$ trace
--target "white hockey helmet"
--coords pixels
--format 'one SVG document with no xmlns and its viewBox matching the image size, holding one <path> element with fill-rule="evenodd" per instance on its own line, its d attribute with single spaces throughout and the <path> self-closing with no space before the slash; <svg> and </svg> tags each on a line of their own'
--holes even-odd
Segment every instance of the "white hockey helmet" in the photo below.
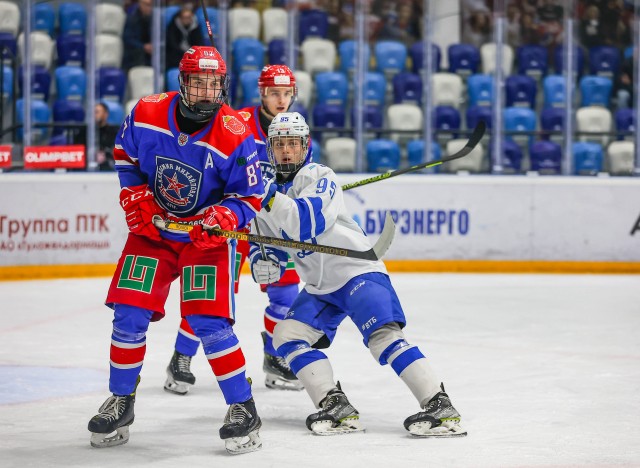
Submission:
<svg viewBox="0 0 640 468">
<path fill-rule="evenodd" d="M 288 179 L 298 171 L 303 166 L 311 162 L 310 139 L 310 132 L 309 127 L 304 118 L 299 112 L 284 112 L 276 115 L 268 129 L 268 139 L 267 151 L 269 159 L 280 179 Z M 284 140 L 292 137 L 299 137 L 301 144 L 301 151 L 298 159 L 290 162 L 282 163 L 277 163 L 274 153 L 274 148 Z"/>
</svg>

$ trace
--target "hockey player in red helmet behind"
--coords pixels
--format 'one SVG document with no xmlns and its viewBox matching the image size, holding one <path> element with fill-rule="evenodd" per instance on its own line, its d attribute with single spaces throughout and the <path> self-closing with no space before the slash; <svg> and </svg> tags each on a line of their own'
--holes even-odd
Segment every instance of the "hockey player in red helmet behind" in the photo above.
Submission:
<svg viewBox="0 0 640 468">
<path fill-rule="evenodd" d="M 240 115 L 253 134 L 258 152 L 263 177 L 270 179 L 275 178 L 275 171 L 267 155 L 266 149 L 267 131 L 275 115 L 289 110 L 297 96 L 296 80 L 292 71 L 285 65 L 270 65 L 264 67 L 258 79 L 258 86 L 262 104 L 238 110 Z M 299 278 L 290 259 L 285 273 L 279 281 L 273 284 L 261 285 L 261 289 L 268 294 L 269 302 L 264 313 L 264 329 L 262 336 L 264 347 L 263 369 L 265 373 L 265 383 L 268 388 L 290 390 L 302 390 L 303 387 L 284 359 L 278 356 L 272 344 L 273 329 L 284 318 L 298 292 Z M 195 355 L 198 348 L 199 342 L 186 320 L 182 320 L 176 340 L 175 351 L 167 370 L 167 378 L 164 389 L 177 394 L 186 394 L 190 386 L 195 383 L 195 377 L 190 370 L 191 357 Z M 238 249 L 243 254 L 242 263 L 249 249 L 248 243 L 240 241 Z"/>
<path fill-rule="evenodd" d="M 261 448 L 258 430 L 261 425 L 252 396 L 251 386 L 245 375 L 245 358 L 232 326 L 235 321 L 232 283 L 235 276 L 236 242 L 207 233 L 204 228 L 217 227 L 227 230 L 241 229 L 248 225 L 260 208 L 264 189 L 254 139 L 237 113 L 226 104 L 228 84 L 226 65 L 215 48 L 202 46 L 189 48 L 180 62 L 180 91 L 163 93 L 142 98 L 123 122 L 115 142 L 114 157 L 121 187 L 120 202 L 130 231 L 109 290 L 106 303 L 115 312 L 111 337 L 109 389 L 112 393 L 89 423 L 92 447 L 107 447 L 126 443 L 129 438 L 129 426 L 133 423 L 135 398 L 146 349 L 146 333 L 150 322 L 162 319 L 170 286 L 176 278 L 180 278 L 180 312 L 200 341 L 229 409 L 220 432 L 228 451 L 239 454 Z M 159 230 L 154 221 L 165 218 L 194 224 L 194 229 L 188 234 Z"/>
</svg>

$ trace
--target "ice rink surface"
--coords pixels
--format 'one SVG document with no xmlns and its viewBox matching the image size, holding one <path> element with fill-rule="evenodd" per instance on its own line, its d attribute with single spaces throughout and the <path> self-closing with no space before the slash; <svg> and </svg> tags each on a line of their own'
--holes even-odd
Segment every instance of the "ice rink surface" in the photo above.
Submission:
<svg viewBox="0 0 640 468">
<path fill-rule="evenodd" d="M 217 433 L 227 408 L 203 354 L 196 355 L 192 368 L 198 379 L 188 396 L 176 396 L 163 391 L 165 368 L 171 356 L 179 320 L 176 287 L 169 298 L 167 318 L 151 325 L 147 338 L 147 352 L 128 445 L 98 450 L 90 447 L 87 423 L 107 397 L 109 348 L 112 314 L 103 304 L 109 278 L 0 283 L 2 317 L 0 331 L 0 466 L 5 467 L 304 467 L 529 467 L 640 466 L 640 276 L 554 275 L 463 275 L 395 274 L 391 276 L 408 318 L 406 333 L 410 342 L 419 345 L 444 383 L 470 435 L 464 438 L 435 440 L 411 438 L 401 425 L 406 417 L 420 410 L 411 393 L 388 366 L 380 367 L 364 347 L 355 325 L 345 321 L 329 353 L 336 375 L 367 428 L 366 433 L 329 437 L 312 436 L 303 423 L 314 408 L 305 392 L 277 392 L 264 388 L 262 370 L 262 312 L 267 300 L 248 275 L 243 277 L 237 304 L 238 323 L 235 327 L 246 355 L 248 373 L 254 380 L 254 396 L 262 421 L 262 451 L 238 456 L 228 455 Z"/>
</svg>

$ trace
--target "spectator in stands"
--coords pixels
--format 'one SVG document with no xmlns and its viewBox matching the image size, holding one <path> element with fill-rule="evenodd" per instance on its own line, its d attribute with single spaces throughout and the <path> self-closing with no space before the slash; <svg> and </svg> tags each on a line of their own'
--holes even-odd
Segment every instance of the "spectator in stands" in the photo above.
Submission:
<svg viewBox="0 0 640 468">
<path fill-rule="evenodd" d="M 378 39 L 383 40 L 396 40 L 404 43 L 408 46 L 417 41 L 420 36 L 420 17 L 415 14 L 412 2 L 405 1 L 401 3 L 392 2 L 384 13 L 383 13 L 382 24 Z"/>
<path fill-rule="evenodd" d="M 516 48 L 522 45 L 521 11 L 519 5 L 511 2 L 507 7 L 506 16 L 506 28 L 507 42 L 511 47 Z"/>
<path fill-rule="evenodd" d="M 583 18 L 580 23 L 580 37 L 581 45 L 587 48 L 602 45 L 604 42 L 603 26 L 600 17 L 600 9 L 595 5 L 590 5 L 585 10 Z"/>
<path fill-rule="evenodd" d="M 137 9 L 127 17 L 123 34 L 124 51 L 123 62 L 123 69 L 128 70 L 135 66 L 150 66 L 152 50 L 151 35 L 152 0 L 139 0 Z"/>
<path fill-rule="evenodd" d="M 196 18 L 190 5 L 185 5 L 180 10 L 172 19 L 167 27 L 166 38 L 166 69 L 178 67 L 180 61 L 184 53 L 193 45 L 204 45 L 202 34 Z"/>
<path fill-rule="evenodd" d="M 109 112 L 108 107 L 103 103 L 97 103 L 94 110 L 94 115 L 96 123 L 96 128 L 98 133 L 96 159 L 99 171 L 113 171 L 115 166 L 113 154 L 113 150 L 117 133 L 119 127 L 108 124 Z"/>
<path fill-rule="evenodd" d="M 492 36 L 491 17 L 489 12 L 481 10 L 475 10 L 469 19 L 469 27 L 463 28 L 463 42 L 479 47 L 488 42 L 492 42 Z"/>
<path fill-rule="evenodd" d="M 524 13 L 521 18 L 521 30 L 522 44 L 527 45 L 538 45 L 540 41 L 539 33 L 537 25 L 535 23 L 533 15 L 529 13 Z"/>
</svg>

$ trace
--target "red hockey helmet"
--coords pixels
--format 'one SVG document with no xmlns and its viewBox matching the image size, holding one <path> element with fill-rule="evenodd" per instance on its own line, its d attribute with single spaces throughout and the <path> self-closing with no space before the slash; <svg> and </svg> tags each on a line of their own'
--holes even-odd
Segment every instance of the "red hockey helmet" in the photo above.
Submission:
<svg viewBox="0 0 640 468">
<path fill-rule="evenodd" d="M 229 82 L 226 64 L 219 52 L 215 47 L 207 46 L 193 46 L 185 52 L 179 64 L 179 77 L 181 101 L 181 108 L 186 116 L 197 121 L 207 120 L 227 101 Z M 197 86 L 194 90 L 190 85 L 189 74 L 209 74 L 222 76 L 220 90 L 212 100 L 204 100 L 193 102 L 194 99 L 193 94 L 198 95 Z M 189 90 L 191 90 L 192 97 L 189 96 Z"/>
<path fill-rule="evenodd" d="M 267 87 L 292 87 L 294 99 L 297 95 L 297 89 L 295 76 L 291 70 L 285 65 L 267 65 L 262 70 L 258 80 L 258 86 L 261 95 L 265 95 Z"/>
</svg>

